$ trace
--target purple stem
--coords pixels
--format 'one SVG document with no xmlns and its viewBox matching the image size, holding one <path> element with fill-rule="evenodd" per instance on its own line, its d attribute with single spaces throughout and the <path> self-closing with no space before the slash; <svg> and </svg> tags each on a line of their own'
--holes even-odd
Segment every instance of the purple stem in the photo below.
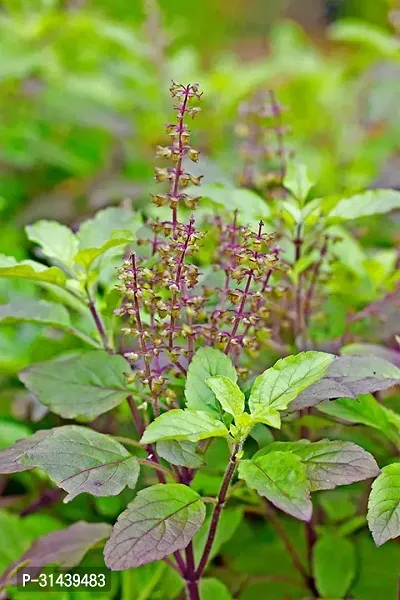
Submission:
<svg viewBox="0 0 400 600">
<path fill-rule="evenodd" d="M 220 516 L 225 503 L 228 490 L 236 468 L 236 457 L 241 448 L 240 444 L 235 444 L 234 448 L 230 457 L 222 482 L 215 507 L 212 516 L 208 535 L 199 565 L 195 574 L 197 579 L 200 578 L 208 562 L 212 547 L 215 537 Z"/>
</svg>

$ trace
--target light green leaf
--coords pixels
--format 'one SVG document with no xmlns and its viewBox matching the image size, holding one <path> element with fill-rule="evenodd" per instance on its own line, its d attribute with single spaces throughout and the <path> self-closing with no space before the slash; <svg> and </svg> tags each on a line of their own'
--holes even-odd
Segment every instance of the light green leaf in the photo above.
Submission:
<svg viewBox="0 0 400 600">
<path fill-rule="evenodd" d="M 220 580 L 213 578 L 202 578 L 199 584 L 200 596 L 200 600 L 232 600 L 232 597 L 228 589 Z"/>
<path fill-rule="evenodd" d="M 74 259 L 79 247 L 79 241 L 75 234 L 67 227 L 55 221 L 42 220 L 26 227 L 26 232 L 29 239 L 34 242 L 40 245 L 46 257 L 57 261 L 71 269 L 74 263 Z"/>
<path fill-rule="evenodd" d="M 207 411 L 215 417 L 221 414 L 220 407 L 213 392 L 206 383 L 207 379 L 214 376 L 225 376 L 234 382 L 237 382 L 237 373 L 230 359 L 222 352 L 212 348 L 205 347 L 199 349 L 194 356 L 189 366 L 185 387 L 186 406 L 191 409 Z"/>
<path fill-rule="evenodd" d="M 313 564 L 313 572 L 317 588 L 322 598 L 337 599 L 346 597 L 347 593 L 356 574 L 356 558 L 354 545 L 349 540 L 333 535 L 323 535 L 323 537 L 317 540 L 313 550 L 312 560 Z"/>
<path fill-rule="evenodd" d="M 392 58 L 400 58 L 400 43 L 396 36 L 390 33 L 385 29 L 374 24 L 358 19 L 341 19 L 329 28 L 329 37 L 334 40 L 348 43 L 350 42 L 368 46 L 384 56 Z"/>
<path fill-rule="evenodd" d="M 136 484 L 139 473 L 139 462 L 121 444 L 107 435 L 102 434 L 88 428 L 73 425 L 56 428 L 45 439 L 26 451 L 20 460 L 22 464 L 33 467 L 38 467 L 45 471 L 58 486 L 66 490 L 68 494 L 64 501 L 68 502 L 81 493 L 86 492 L 100 497 L 117 495 L 127 486 L 133 489 Z"/>
<path fill-rule="evenodd" d="M 111 536 L 106 545 L 104 552 L 106 566 L 112 570 L 123 570 L 136 567 L 153 561 L 160 560 L 176 551 L 186 547 L 200 528 L 205 518 L 205 506 L 197 492 L 182 484 L 159 484 L 140 491 L 124 512 L 120 515 L 115 525 Z"/>
<path fill-rule="evenodd" d="M 46 325 L 51 325 L 62 328 L 68 328 L 70 325 L 69 313 L 61 304 L 28 298 L 23 300 L 17 301 L 11 304 L 0 305 L 0 322 L 6 323 L 29 322 L 34 322 Z"/>
<path fill-rule="evenodd" d="M 380 546 L 390 539 L 400 536 L 400 463 L 394 463 L 383 468 L 382 472 L 374 482 L 371 491 L 368 504 L 368 524 L 376 545 Z"/>
<path fill-rule="evenodd" d="M 277 507 L 300 520 L 310 521 L 312 512 L 312 506 L 306 474 L 306 470 L 299 457 L 289 453 L 277 451 L 255 459 L 241 461 L 239 465 L 239 478 L 245 480 L 248 486 L 256 490 L 260 495 L 265 497 Z"/>
<path fill-rule="evenodd" d="M 307 166 L 301 163 L 290 161 L 288 164 L 285 177 L 284 176 L 283 184 L 286 189 L 291 192 L 294 197 L 302 204 L 304 203 L 311 189 L 316 184 L 310 177 Z"/>
<path fill-rule="evenodd" d="M 311 491 L 329 489 L 374 477 L 379 474 L 379 469 L 373 456 L 362 448 L 351 442 L 324 440 L 312 443 L 307 440 L 300 440 L 296 442 L 275 442 L 257 452 L 254 458 L 266 455 L 274 451 L 291 452 L 300 458 L 305 466 Z"/>
<path fill-rule="evenodd" d="M 216 376 L 206 379 L 206 384 L 214 393 L 217 399 L 220 403 L 224 411 L 236 417 L 240 416 L 244 410 L 244 405 L 245 397 L 243 393 L 235 382 L 224 376 Z"/>
<path fill-rule="evenodd" d="M 267 370 L 254 381 L 249 400 L 249 406 L 252 413 L 256 411 L 260 406 L 269 407 L 276 410 L 283 410 L 305 389 L 323 377 L 329 365 L 335 359 L 334 355 L 321 352 L 309 351 L 286 357 L 277 361 L 273 367 Z"/>
<path fill-rule="evenodd" d="M 116 230 L 129 230 L 132 234 L 137 230 L 140 225 L 139 214 L 131 212 L 123 208 L 115 207 L 109 207 L 96 213 L 95 217 L 86 221 L 81 225 L 77 235 L 79 242 L 79 250 L 100 248 L 108 242 Z M 122 238 L 126 238 L 126 234 L 116 236 Z"/>
<path fill-rule="evenodd" d="M 24 279 L 34 281 L 41 283 L 50 283 L 65 288 L 66 277 L 63 271 L 57 267 L 46 267 L 43 265 L 34 261 L 25 261 L 18 263 L 13 259 L 11 259 L 2 255 L 0 258 L 0 278 L 7 278 Z"/>
<path fill-rule="evenodd" d="M 90 248 L 86 248 L 81 250 L 76 254 L 75 259 L 75 263 L 81 265 L 88 272 L 92 266 L 94 261 L 100 256 L 109 250 L 115 248 L 119 246 L 125 246 L 132 242 L 133 236 L 131 237 L 126 237 L 122 238 L 118 237 L 109 240 L 100 247 Z"/>
<path fill-rule="evenodd" d="M 126 387 L 126 374 L 130 372 L 130 365 L 122 356 L 109 354 L 102 350 L 94 350 L 68 359 L 48 361 L 32 365 L 20 373 L 20 379 L 30 391 L 37 395 L 42 403 L 49 407 L 55 413 L 65 418 L 87 420 L 91 420 L 117 406 L 126 399 L 129 392 Z"/>
<path fill-rule="evenodd" d="M 317 407 L 320 412 L 337 418 L 350 423 L 361 424 L 380 430 L 386 436 L 393 441 L 400 441 L 398 427 L 393 419 L 392 411 L 379 403 L 372 394 L 359 394 L 356 400 L 349 398 L 340 398 L 332 402 L 324 402 Z"/>
<path fill-rule="evenodd" d="M 167 440 L 174 439 L 195 442 L 212 437 L 227 437 L 228 431 L 223 423 L 204 411 L 173 409 L 157 417 L 146 429 L 141 439 L 141 443 L 146 444 L 155 442 L 161 440 Z"/>
<path fill-rule="evenodd" d="M 236 209 L 242 212 L 245 208 L 246 214 L 246 219 L 267 219 L 270 214 L 270 209 L 264 199 L 253 191 L 242 188 L 237 188 L 229 186 L 225 186 L 220 184 L 207 184 L 201 186 L 201 194 L 203 198 L 207 198 L 217 205 L 226 209 L 232 212 Z M 195 195 L 199 194 L 197 188 L 191 188 L 186 191 Z"/>
<path fill-rule="evenodd" d="M 166 440 L 162 441 L 158 441 L 156 446 L 157 454 L 172 464 L 180 466 L 185 466 L 191 468 L 198 468 L 204 464 L 204 458 L 197 445 L 193 442 L 182 440 Z"/>
<path fill-rule="evenodd" d="M 268 426 L 273 428 L 280 429 L 281 425 L 281 419 L 280 414 L 277 410 L 270 407 L 266 406 L 259 405 L 254 412 L 251 413 L 252 420 L 256 423 L 262 423 Z"/>
<path fill-rule="evenodd" d="M 340 200 L 328 215 L 328 222 L 334 223 L 347 221 L 377 214 L 383 214 L 400 208 L 400 191 L 388 189 L 374 189 Z"/>
</svg>

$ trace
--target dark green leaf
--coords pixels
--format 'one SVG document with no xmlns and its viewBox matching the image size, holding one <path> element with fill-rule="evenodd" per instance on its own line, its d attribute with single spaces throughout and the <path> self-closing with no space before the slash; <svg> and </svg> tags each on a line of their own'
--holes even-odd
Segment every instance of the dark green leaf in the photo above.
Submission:
<svg viewBox="0 0 400 600">
<path fill-rule="evenodd" d="M 88 352 L 72 358 L 35 364 L 20 373 L 20 378 L 29 390 L 37 395 L 42 403 L 49 407 L 52 411 L 65 418 L 76 418 L 87 420 L 93 419 L 117 406 L 125 400 L 130 391 L 126 389 L 126 379 L 125 374 L 130 372 L 130 365 L 122 356 L 110 355 L 105 351 L 99 350 Z"/>
<path fill-rule="evenodd" d="M 313 570 L 314 576 L 318 590 L 322 598 L 327 598 L 331 599 L 344 598 L 356 574 L 356 559 L 354 546 L 349 540 L 332 535 L 325 535 L 316 542 L 313 551 Z"/>
</svg>

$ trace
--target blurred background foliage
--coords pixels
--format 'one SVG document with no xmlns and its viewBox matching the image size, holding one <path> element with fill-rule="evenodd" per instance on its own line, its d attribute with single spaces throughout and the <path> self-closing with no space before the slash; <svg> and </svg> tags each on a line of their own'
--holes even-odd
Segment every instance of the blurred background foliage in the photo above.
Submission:
<svg viewBox="0 0 400 600">
<path fill-rule="evenodd" d="M 171 118 L 167 90 L 170 80 L 199 81 L 204 92 L 203 112 L 196 126 L 196 142 L 204 154 L 201 168 L 207 182 L 233 179 L 238 158 L 235 125 L 239 103 L 257 88 L 273 88 L 287 110 L 285 117 L 293 130 L 289 141 L 320 183 L 318 193 L 328 194 L 380 184 L 395 187 L 399 183 L 396 153 L 400 127 L 398 98 L 400 89 L 399 43 L 394 34 L 397 18 L 396 6 L 391 0 L 305 0 L 272 2 L 264 0 L 207 0 L 187 2 L 180 0 L 95 0 L 4 0 L 0 11 L 1 52 L 0 57 L 0 204 L 2 227 L 0 251 L 20 257 L 24 250 L 20 230 L 14 228 L 39 218 L 52 218 L 74 225 L 100 208 L 128 197 L 137 206 L 147 201 L 151 186 L 154 146 L 164 139 L 162 124 Z"/>
</svg>

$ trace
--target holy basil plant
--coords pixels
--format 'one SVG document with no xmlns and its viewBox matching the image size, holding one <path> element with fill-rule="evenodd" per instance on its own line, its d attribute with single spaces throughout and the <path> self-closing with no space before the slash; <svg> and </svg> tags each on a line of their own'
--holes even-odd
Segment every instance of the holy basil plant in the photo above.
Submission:
<svg viewBox="0 0 400 600">
<path fill-rule="evenodd" d="M 400 384 L 399 351 L 378 345 L 349 344 L 362 322 L 398 296 L 396 289 L 387 289 L 383 300 L 376 297 L 374 278 L 386 269 L 395 285 L 392 256 L 383 256 L 378 266 L 361 253 L 356 256 L 362 301 L 341 320 L 342 326 L 331 338 L 318 328 L 318 303 L 328 299 L 351 277 L 347 244 L 354 250 L 352 233 L 340 228 L 348 220 L 385 211 L 377 197 L 386 198 L 391 209 L 399 205 L 397 192 L 373 191 L 352 198 L 308 199 L 314 184 L 304 164 L 285 161 L 274 175 L 278 182 L 266 203 L 250 163 L 245 167 L 250 189 L 205 185 L 210 214 L 194 218 L 201 175 L 189 173 L 190 161 L 197 164 L 200 153 L 192 146 L 186 119 L 198 115 L 199 86 L 172 84 L 177 120 L 166 127 L 171 143 L 156 150 L 162 164 L 155 169 L 156 182 L 167 185 L 166 191 L 152 193 L 152 205 L 143 215 L 123 208 L 106 208 L 75 230 L 44 219 L 26 228 L 40 260 L 0 259 L 0 278 L 26 286 L 27 296 L 0 306 L 0 319 L 5 327 L 21 327 L 40 337 L 8 364 L 24 386 L 23 399 L 39 428 L 7 423 L 4 429 L 8 437 L 0 453 L 0 473 L 11 475 L 16 484 L 31 490 L 34 481 L 44 491 L 17 515 L 0 514 L 5 530 L 19 532 L 4 561 L 0 551 L 1 586 L 12 591 L 18 574 L 31 567 L 38 573 L 49 564 L 67 568 L 97 560 L 111 571 L 121 571 L 122 597 L 177 599 L 184 587 L 189 600 L 230 599 L 256 577 L 299 588 L 296 596 L 279 589 L 274 596 L 340 598 L 359 593 L 356 572 L 369 570 L 372 540 L 364 535 L 366 519 L 377 547 L 400 534 L 400 464 L 389 457 L 400 448 L 400 421 L 396 412 L 382 402 L 382 394 Z M 52 522 L 43 536 L 29 522 L 33 512 L 54 504 L 64 521 Z M 230 590 L 218 569 L 225 559 L 236 573 Z M 359 535 L 362 558 L 357 562 L 353 536 Z M 358 507 L 366 505 L 366 492 L 369 496 L 367 517 Z M 61 530 L 61 526 L 78 517 L 80 522 Z M 273 96 L 273 117 L 281 113 Z"/>
</svg>

